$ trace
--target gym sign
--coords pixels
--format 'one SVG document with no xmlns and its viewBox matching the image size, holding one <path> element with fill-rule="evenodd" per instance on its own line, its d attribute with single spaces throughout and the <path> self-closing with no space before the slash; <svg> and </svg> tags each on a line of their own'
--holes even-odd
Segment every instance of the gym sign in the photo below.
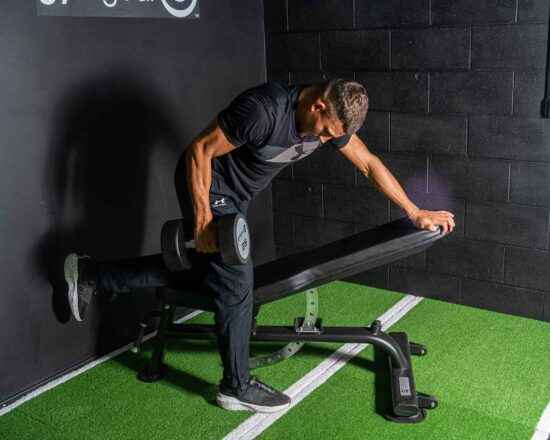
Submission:
<svg viewBox="0 0 550 440">
<path fill-rule="evenodd" d="M 48 16 L 103 17 L 142 17 L 187 18 L 199 18 L 199 9 L 198 0 L 37 0 L 37 15 Z"/>
</svg>

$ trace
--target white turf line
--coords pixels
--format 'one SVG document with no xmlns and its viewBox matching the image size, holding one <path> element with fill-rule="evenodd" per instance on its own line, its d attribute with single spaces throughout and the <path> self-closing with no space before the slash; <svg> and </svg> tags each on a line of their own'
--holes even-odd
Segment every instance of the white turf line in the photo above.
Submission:
<svg viewBox="0 0 550 440">
<path fill-rule="evenodd" d="M 344 345 L 301 379 L 289 387 L 285 392 L 292 400 L 291 406 L 286 410 L 268 414 L 257 413 L 250 417 L 226 436 L 223 440 L 251 440 L 255 438 L 318 387 L 325 382 L 355 356 L 370 344 L 349 343 Z M 408 295 L 377 319 L 382 322 L 382 330 L 386 330 L 398 321 L 408 312 L 421 302 L 423 298 Z"/>
<path fill-rule="evenodd" d="M 93 368 L 98 365 L 107 361 L 132 348 L 133 342 L 83 366 L 44 385 L 34 390 L 11 404 L 4 407 L 0 408 L 0 416 L 4 415 L 13 410 L 17 407 L 26 402 L 55 387 Z M 174 323 L 179 324 L 191 319 L 203 312 L 201 310 L 197 310 L 178 319 Z M 146 341 L 157 335 L 157 331 L 154 331 L 144 336 L 143 341 Z"/>
<path fill-rule="evenodd" d="M 548 404 L 541 417 L 538 423 L 535 431 L 531 439 L 532 440 L 550 440 L 550 404 Z"/>
</svg>

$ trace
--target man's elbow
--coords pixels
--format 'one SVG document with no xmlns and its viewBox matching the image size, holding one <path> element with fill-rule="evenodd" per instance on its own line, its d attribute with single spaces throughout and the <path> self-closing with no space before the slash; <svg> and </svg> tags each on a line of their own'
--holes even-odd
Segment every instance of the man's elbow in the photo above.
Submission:
<svg viewBox="0 0 550 440">
<path fill-rule="evenodd" d="M 186 158 L 187 162 L 200 162 L 206 160 L 211 160 L 209 149 L 205 146 L 204 142 L 195 141 L 187 148 L 186 153 Z"/>
<path fill-rule="evenodd" d="M 362 166 L 359 170 L 364 176 L 366 178 L 370 178 L 370 169 L 366 166 Z"/>
</svg>

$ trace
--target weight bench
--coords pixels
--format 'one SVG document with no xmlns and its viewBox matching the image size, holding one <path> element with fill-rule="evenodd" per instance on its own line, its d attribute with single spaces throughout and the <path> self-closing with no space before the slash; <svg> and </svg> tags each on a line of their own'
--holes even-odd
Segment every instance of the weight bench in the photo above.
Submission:
<svg viewBox="0 0 550 440">
<path fill-rule="evenodd" d="M 254 308 L 251 341 L 275 341 L 288 342 L 286 346 L 274 353 L 250 359 L 250 367 L 255 368 L 281 361 L 293 355 L 308 341 L 322 342 L 369 343 L 388 354 L 391 382 L 392 412 L 385 415 L 387 419 L 401 423 L 415 423 L 426 419 L 428 409 L 434 409 L 438 403 L 436 398 L 416 391 L 410 355 L 426 355 L 427 351 L 425 346 L 408 341 L 407 334 L 402 332 L 384 333 L 380 321 L 375 321 L 368 327 L 324 327 L 317 314 L 318 306 L 318 294 L 316 288 L 329 282 L 346 278 L 373 268 L 381 266 L 418 253 L 426 249 L 443 236 L 439 230 L 435 232 L 417 229 L 408 219 L 400 219 L 381 226 L 359 233 L 314 249 L 287 256 L 255 267 Z M 188 290 L 185 286 L 171 285 L 156 288 L 161 309 L 150 316 L 160 316 L 160 323 L 151 358 L 146 367 L 137 375 L 141 381 L 152 382 L 162 379 L 167 370 L 163 362 L 166 340 L 171 339 L 203 340 L 216 338 L 214 325 L 173 324 L 175 306 L 181 306 L 209 311 L 215 311 L 215 304 L 208 295 Z M 306 313 L 304 317 L 296 318 L 293 326 L 258 326 L 255 321 L 261 305 L 304 291 L 306 295 Z M 135 347 L 139 349 L 146 327 L 143 323 Z"/>
</svg>

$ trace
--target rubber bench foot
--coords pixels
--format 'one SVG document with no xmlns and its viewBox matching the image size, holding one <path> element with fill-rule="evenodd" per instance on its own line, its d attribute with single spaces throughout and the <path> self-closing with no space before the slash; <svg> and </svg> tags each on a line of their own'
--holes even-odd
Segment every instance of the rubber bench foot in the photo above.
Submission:
<svg viewBox="0 0 550 440">
<path fill-rule="evenodd" d="M 144 382 L 149 382 L 147 383 L 155 382 L 161 380 L 165 377 L 167 371 L 167 367 L 165 364 L 161 364 L 159 369 L 155 371 L 152 371 L 152 366 L 148 363 L 138 374 L 138 379 Z"/>
<path fill-rule="evenodd" d="M 427 409 L 420 408 L 418 414 L 411 416 L 396 416 L 398 415 L 388 413 L 384 414 L 384 418 L 391 421 L 398 423 L 417 423 L 421 422 L 426 419 L 427 415 Z"/>
</svg>

